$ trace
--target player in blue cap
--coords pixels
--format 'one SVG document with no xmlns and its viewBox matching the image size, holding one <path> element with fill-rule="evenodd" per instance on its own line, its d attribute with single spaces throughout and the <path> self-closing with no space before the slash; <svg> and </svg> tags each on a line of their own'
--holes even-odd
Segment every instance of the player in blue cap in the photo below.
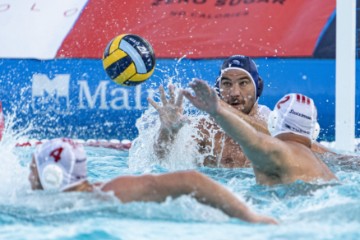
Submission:
<svg viewBox="0 0 360 240">
<path fill-rule="evenodd" d="M 228 108 L 249 123 L 259 131 L 268 133 L 266 120 L 271 110 L 265 106 L 259 106 L 258 101 L 263 89 L 263 82 L 259 75 L 256 65 L 250 57 L 239 55 L 235 55 L 230 57 L 223 62 L 219 76 L 216 81 L 215 88 L 222 101 L 220 103 L 224 108 Z M 229 168 L 240 167 L 249 167 L 250 163 L 244 154 L 240 146 L 235 142 L 224 132 L 223 132 L 213 120 L 208 118 L 204 118 L 197 123 L 198 134 L 199 137 L 195 137 L 200 155 L 205 156 L 202 162 L 204 166 L 223 167 Z M 158 158 L 165 159 L 171 151 L 174 140 L 177 136 L 179 131 L 187 121 L 183 114 L 183 110 L 182 101 L 183 97 L 182 92 L 175 96 L 175 86 L 169 85 L 169 99 L 167 99 L 163 86 L 159 87 L 162 104 L 158 104 L 154 100 L 149 98 L 149 102 L 159 113 L 161 124 L 154 148 Z"/>
<path fill-rule="evenodd" d="M 255 62 L 249 57 L 241 55 L 234 55 L 224 61 L 222 65 L 220 74 L 215 84 L 215 87 L 219 94 L 220 88 L 221 79 L 224 72 L 229 70 L 232 69 L 240 69 L 246 73 L 252 81 L 252 82 L 255 86 L 256 96 L 258 98 L 261 96 L 263 88 L 263 81 L 260 77 Z"/>
<path fill-rule="evenodd" d="M 263 81 L 258 72 L 257 66 L 253 60 L 249 57 L 241 55 L 235 55 L 230 57 L 223 62 L 219 76 L 215 84 L 215 89 L 217 90 L 218 94 L 224 101 L 229 103 L 233 105 L 238 105 L 237 109 L 246 114 L 251 114 L 251 111 L 255 112 L 259 109 L 259 115 L 266 120 L 270 110 L 267 106 L 257 104 L 257 102 L 262 93 L 263 89 Z M 233 84 L 233 80 L 237 78 L 238 82 L 244 91 L 240 91 L 240 94 L 248 94 L 244 98 L 244 104 L 237 104 L 239 99 L 236 91 L 233 95 L 231 91 L 235 91 L 236 84 Z M 246 85 L 250 82 L 245 80 L 249 80 L 253 84 L 253 88 Z M 246 88 L 248 91 L 244 92 Z M 239 81 L 241 79 L 244 81 Z"/>
</svg>

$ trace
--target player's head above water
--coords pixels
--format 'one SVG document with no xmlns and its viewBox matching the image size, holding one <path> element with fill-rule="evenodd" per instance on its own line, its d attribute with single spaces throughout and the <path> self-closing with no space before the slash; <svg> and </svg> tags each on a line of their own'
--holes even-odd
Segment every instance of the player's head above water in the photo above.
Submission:
<svg viewBox="0 0 360 240">
<path fill-rule="evenodd" d="M 86 156 L 85 150 L 81 144 L 74 143 L 72 140 L 64 138 L 56 138 L 58 139 L 53 139 L 42 144 L 37 147 L 33 155 L 33 161 L 31 165 L 30 181 L 33 189 L 56 190 L 63 191 L 86 180 L 87 177 Z"/>
<path fill-rule="evenodd" d="M 220 95 L 220 84 L 224 73 L 228 71 L 233 69 L 244 72 L 251 80 L 254 85 L 255 93 L 256 98 L 259 98 L 261 96 L 263 88 L 263 82 L 260 76 L 259 75 L 257 67 L 254 61 L 249 57 L 241 55 L 234 55 L 224 60 L 224 61 L 221 67 L 221 70 L 219 76 L 216 81 L 215 86 L 215 87 Z"/>
<path fill-rule="evenodd" d="M 308 97 L 301 94 L 294 93 L 290 93 L 281 98 L 277 103 L 274 108 L 269 117 L 268 123 L 268 127 L 270 132 L 272 136 L 276 136 L 282 133 L 292 133 L 307 137 L 313 141 L 317 139 L 320 129 L 320 127 L 317 121 L 317 110 L 312 99 Z"/>
</svg>

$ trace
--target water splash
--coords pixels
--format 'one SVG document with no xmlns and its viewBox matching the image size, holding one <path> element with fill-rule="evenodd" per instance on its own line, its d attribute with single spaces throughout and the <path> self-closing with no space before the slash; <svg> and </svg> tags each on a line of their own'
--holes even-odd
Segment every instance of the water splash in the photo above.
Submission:
<svg viewBox="0 0 360 240">
<path fill-rule="evenodd" d="M 190 123 L 186 124 L 180 130 L 171 146 L 167 146 L 169 149 L 169 155 L 163 159 L 159 159 L 154 152 L 154 145 L 157 138 L 160 126 L 160 119 L 157 111 L 153 107 L 148 108 L 136 122 L 136 126 L 138 130 L 138 134 L 137 138 L 133 140 L 131 149 L 129 151 L 129 167 L 132 171 L 151 172 L 158 167 L 162 167 L 168 170 L 180 170 L 197 168 L 196 167 L 203 162 L 204 156 L 198 153 L 197 144 L 194 138 L 202 138 L 199 135 L 197 125 L 201 118 L 208 118 L 208 116 L 201 115 L 199 111 L 188 102 L 185 99 L 183 104 L 184 110 L 184 114 L 188 119 Z M 178 95 L 180 89 L 184 87 L 178 80 L 183 74 L 178 70 L 180 62 L 186 57 L 184 56 L 177 61 L 173 75 L 168 75 L 166 82 L 173 84 L 175 87 L 175 94 Z M 154 100 L 160 103 L 160 97 L 158 91 L 154 95 Z"/>
<path fill-rule="evenodd" d="M 27 159 L 19 159 L 19 155 L 16 154 L 16 143 L 23 141 L 27 138 L 27 134 L 32 130 L 32 125 L 30 124 L 26 127 L 22 128 L 18 128 L 15 132 L 15 126 L 18 122 L 15 115 L 5 115 L 5 126 L 2 138 L 0 142 L 1 164 L 0 179 L 1 179 L 0 186 L 0 202 L 7 202 L 16 200 L 18 194 L 24 191 L 29 186 L 27 178 L 28 172 L 27 168 L 22 167 L 31 160 Z"/>
<path fill-rule="evenodd" d="M 136 126 L 139 132 L 138 137 L 132 142 L 132 146 L 129 152 L 129 168 L 135 171 L 150 172 L 159 166 L 171 170 L 193 169 L 197 166 L 196 164 L 200 156 L 197 150 L 197 146 L 193 138 L 197 131 L 195 125 L 199 116 L 195 115 L 189 115 L 190 123 L 182 127 L 178 133 L 176 138 L 171 146 L 169 146 L 169 155 L 160 160 L 156 155 L 154 151 L 154 145 L 157 138 L 160 126 L 160 122 L 158 114 L 155 109 L 150 108 L 136 121 Z"/>
</svg>

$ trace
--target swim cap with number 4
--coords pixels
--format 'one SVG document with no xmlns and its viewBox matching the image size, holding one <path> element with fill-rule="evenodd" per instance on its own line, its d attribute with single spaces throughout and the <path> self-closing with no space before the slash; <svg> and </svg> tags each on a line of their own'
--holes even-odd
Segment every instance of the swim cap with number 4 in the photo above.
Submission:
<svg viewBox="0 0 360 240">
<path fill-rule="evenodd" d="M 75 143 L 69 139 L 53 139 L 38 146 L 35 151 L 34 156 L 40 179 L 42 186 L 45 190 L 65 190 L 77 184 L 86 179 L 86 155 L 83 146 Z"/>
</svg>

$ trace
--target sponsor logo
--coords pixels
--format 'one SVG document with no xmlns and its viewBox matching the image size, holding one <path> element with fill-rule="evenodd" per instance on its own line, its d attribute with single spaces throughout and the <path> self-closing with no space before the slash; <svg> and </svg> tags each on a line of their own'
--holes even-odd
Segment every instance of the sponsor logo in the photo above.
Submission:
<svg viewBox="0 0 360 240">
<path fill-rule="evenodd" d="M 92 109 L 96 108 L 104 110 L 141 110 L 148 106 L 147 102 L 146 100 L 142 101 L 142 99 L 146 99 L 146 96 L 153 97 L 154 93 L 154 89 L 147 89 L 144 93 L 142 90 L 141 85 L 135 86 L 137 87 L 127 89 L 123 87 L 116 87 L 118 88 L 109 87 L 109 84 L 114 84 L 110 81 L 100 81 L 95 90 L 91 90 L 86 80 L 78 80 L 79 90 L 78 103 L 78 109 Z"/>
<path fill-rule="evenodd" d="M 42 74 L 34 74 L 32 80 L 32 106 L 34 113 L 45 112 L 53 111 L 57 113 L 66 113 L 70 110 L 69 95 L 69 87 L 70 75 L 67 74 L 57 75 L 52 79 L 49 79 L 46 75 Z"/>
<path fill-rule="evenodd" d="M 189 5 L 192 4 L 196 5 L 207 4 L 214 4 L 215 2 L 215 6 L 227 6 L 225 5 L 232 6 L 236 6 L 240 4 L 246 4 L 244 5 L 251 4 L 260 3 L 275 4 L 279 4 L 283 5 L 284 4 L 286 0 L 217 0 L 213 1 L 203 0 L 189 0 L 185 1 L 177 0 L 179 1 L 171 0 L 152 0 L 154 1 L 150 4 L 154 6 L 176 4 L 185 4 Z"/>
<path fill-rule="evenodd" d="M 306 119 L 311 120 L 311 117 L 306 115 L 302 113 L 297 112 L 292 109 L 290 109 L 292 110 L 288 113 L 293 114 Z"/>
<path fill-rule="evenodd" d="M 288 124 L 284 124 L 286 128 L 287 128 L 293 132 L 297 132 L 297 133 L 309 135 L 310 133 L 310 131 L 303 130 L 303 129 L 292 126 L 291 126 Z"/>
<path fill-rule="evenodd" d="M 34 113 L 40 113 L 53 112 L 63 114 L 71 114 L 73 111 L 85 109 L 116 110 L 142 110 L 148 106 L 146 99 L 148 97 L 153 97 L 155 91 L 152 89 L 147 89 L 146 91 L 142 91 L 141 85 L 132 88 L 114 87 L 114 83 L 106 80 L 100 81 L 96 84 L 91 84 L 86 80 L 74 80 L 75 84 L 70 84 L 71 77 L 70 74 L 65 74 L 57 75 L 52 79 L 43 74 L 34 74 L 32 78 L 32 106 Z"/>
</svg>

